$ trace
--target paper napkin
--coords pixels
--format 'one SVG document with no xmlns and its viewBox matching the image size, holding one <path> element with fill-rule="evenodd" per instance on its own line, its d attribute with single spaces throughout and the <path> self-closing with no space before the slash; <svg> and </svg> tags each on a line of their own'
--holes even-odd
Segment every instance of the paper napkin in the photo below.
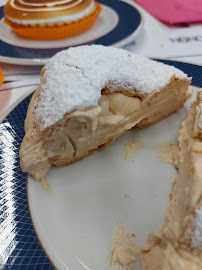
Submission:
<svg viewBox="0 0 202 270">
<path fill-rule="evenodd" d="M 136 2 L 152 15 L 158 19 L 166 23 L 170 24 L 183 23 L 198 22 L 202 22 L 202 0 L 135 0 Z"/>
</svg>

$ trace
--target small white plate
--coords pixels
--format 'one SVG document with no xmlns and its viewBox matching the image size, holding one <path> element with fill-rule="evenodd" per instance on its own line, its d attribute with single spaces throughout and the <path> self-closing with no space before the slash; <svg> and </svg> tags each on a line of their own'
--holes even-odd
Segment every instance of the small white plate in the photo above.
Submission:
<svg viewBox="0 0 202 270">
<path fill-rule="evenodd" d="M 103 8 L 94 26 L 88 31 L 80 35 L 70 38 L 53 41 L 41 41 L 31 40 L 20 37 L 12 31 L 12 29 L 4 22 L 3 13 L 3 6 L 0 10 L 0 18 L 2 17 L 0 24 L 0 62 L 31 65 L 44 65 L 48 60 L 51 57 L 56 53 L 66 48 L 83 44 L 99 44 L 107 46 L 114 46 L 119 47 L 123 46 L 132 40 L 139 32 L 142 28 L 143 24 L 143 19 L 140 13 L 134 5 L 127 2 L 128 0 L 119 1 L 115 0 L 99 0 L 99 1 Z"/>
</svg>

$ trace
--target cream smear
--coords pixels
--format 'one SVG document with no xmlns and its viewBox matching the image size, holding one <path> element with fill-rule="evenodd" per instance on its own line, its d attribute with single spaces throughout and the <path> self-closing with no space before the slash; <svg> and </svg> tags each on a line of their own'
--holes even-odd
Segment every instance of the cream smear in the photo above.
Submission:
<svg viewBox="0 0 202 270">
<path fill-rule="evenodd" d="M 116 266 L 117 264 L 123 267 L 124 270 L 130 270 L 135 263 L 136 262 L 136 258 L 139 256 L 140 252 L 140 248 L 135 242 L 131 235 L 127 232 L 126 228 L 123 225 L 121 221 L 118 221 L 115 229 L 113 234 L 113 238 L 112 249 L 109 262 L 111 269 L 117 269 Z"/>
</svg>

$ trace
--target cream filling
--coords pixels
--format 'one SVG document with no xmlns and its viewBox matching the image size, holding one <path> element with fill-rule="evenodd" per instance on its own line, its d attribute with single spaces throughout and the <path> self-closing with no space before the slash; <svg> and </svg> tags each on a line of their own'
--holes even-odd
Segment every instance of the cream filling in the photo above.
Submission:
<svg viewBox="0 0 202 270">
<path fill-rule="evenodd" d="M 136 153 L 139 149 L 144 147 L 146 145 L 143 142 L 139 141 L 134 141 L 127 143 L 126 148 L 124 152 L 124 157 L 126 161 L 134 162 L 135 155 Z"/>
<path fill-rule="evenodd" d="M 44 24 L 49 24 L 64 23 L 73 22 L 83 18 L 84 17 L 91 13 L 95 8 L 95 4 L 96 3 L 92 2 L 91 5 L 84 10 L 72 15 L 63 16 L 59 17 L 44 19 L 24 20 L 11 18 L 10 16 L 5 15 L 5 17 L 9 20 L 14 23 L 25 25 L 29 25 Z M 25 17 L 29 15 L 25 12 L 24 15 Z M 47 12 L 53 10 L 49 8 Z M 44 9 L 40 10 L 43 11 L 44 11 Z M 36 11 L 40 11 L 39 9 Z"/>
<path fill-rule="evenodd" d="M 178 156 L 179 151 L 179 147 L 178 145 L 174 145 L 170 143 L 167 144 L 168 149 L 164 150 L 165 149 L 160 149 L 160 151 L 158 153 L 159 160 L 162 162 L 170 163 L 174 165 L 177 169 L 179 166 L 179 154 Z"/>
<path fill-rule="evenodd" d="M 142 266 L 142 270 L 201 270 L 202 268 L 202 264 L 200 260 L 196 257 L 192 256 L 191 257 L 189 252 L 184 251 L 179 253 L 174 247 L 172 244 L 168 243 L 166 247 L 162 245 L 156 245 L 149 251 L 144 251 L 142 256 L 141 257 Z M 151 236 L 152 238 L 152 233 Z"/>
</svg>

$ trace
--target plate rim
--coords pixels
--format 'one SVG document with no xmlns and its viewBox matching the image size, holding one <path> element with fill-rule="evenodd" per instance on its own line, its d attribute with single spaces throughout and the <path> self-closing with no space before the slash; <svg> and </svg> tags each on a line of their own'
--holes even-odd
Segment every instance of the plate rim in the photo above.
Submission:
<svg viewBox="0 0 202 270">
<path fill-rule="evenodd" d="M 26 178 L 26 192 L 27 204 L 29 213 L 32 226 L 37 238 L 38 242 L 39 242 L 41 247 L 43 251 L 47 257 L 50 263 L 53 267 L 55 270 L 59 270 L 56 266 L 55 264 L 49 255 L 44 246 L 40 238 L 35 226 L 34 227 L 33 217 L 31 213 L 30 206 L 29 198 L 28 193 L 28 182 L 29 178 L 27 173 Z"/>
<path fill-rule="evenodd" d="M 0 124 L 4 121 L 7 116 L 16 108 L 19 104 L 36 90 L 38 86 L 34 86 L 36 87 L 32 87 L 31 90 L 30 90 L 19 98 L 8 108 L 7 109 L 2 115 L 0 118 Z M 8 89 L 7 91 L 9 91 Z"/>
<path fill-rule="evenodd" d="M 0 55 L 0 61 L 3 63 L 11 64 L 24 65 L 32 65 L 36 66 L 45 65 L 48 61 L 51 58 L 17 58 L 13 57 L 5 56 Z M 139 13 L 140 18 L 140 22 L 138 26 L 132 34 L 121 40 L 110 45 L 108 46 L 117 47 L 119 48 L 129 43 L 130 42 L 139 34 L 143 27 L 145 21 L 141 11 L 140 10 L 135 4 L 129 0 L 119 0 L 120 2 L 124 2 L 126 3 L 133 8 Z M 68 47 L 64 48 L 60 50 L 68 49 Z M 111 7 L 112 9 L 114 8 L 112 7 Z"/>
</svg>

